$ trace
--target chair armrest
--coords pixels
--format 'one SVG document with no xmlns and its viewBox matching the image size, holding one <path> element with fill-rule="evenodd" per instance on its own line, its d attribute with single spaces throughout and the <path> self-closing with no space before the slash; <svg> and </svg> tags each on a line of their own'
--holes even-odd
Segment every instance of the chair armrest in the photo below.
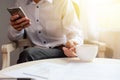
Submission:
<svg viewBox="0 0 120 80">
<path fill-rule="evenodd" d="M 20 47 L 27 47 L 25 46 L 30 47 L 32 46 L 32 43 L 27 39 L 21 39 L 16 42 L 17 45 L 15 46 Z"/>
<path fill-rule="evenodd" d="M 98 57 L 104 58 L 105 57 L 106 45 L 104 42 L 102 42 L 94 40 L 84 40 L 84 44 L 89 44 L 98 45 L 98 51 L 99 49 L 98 53 Z"/>
<path fill-rule="evenodd" d="M 2 62 L 3 60 L 2 65 L 2 69 L 6 67 L 10 66 L 10 53 L 15 50 L 19 47 L 23 47 L 28 46 L 26 47 L 31 46 L 32 46 L 32 45 L 28 39 L 20 39 L 20 40 L 16 42 L 12 42 L 5 44 L 4 43 L 1 47 L 2 55 Z"/>
<path fill-rule="evenodd" d="M 10 53 L 16 49 L 16 43 L 12 42 L 9 43 L 5 44 L 4 43 L 1 47 L 2 57 L 2 69 L 6 67 L 10 66 Z"/>
</svg>

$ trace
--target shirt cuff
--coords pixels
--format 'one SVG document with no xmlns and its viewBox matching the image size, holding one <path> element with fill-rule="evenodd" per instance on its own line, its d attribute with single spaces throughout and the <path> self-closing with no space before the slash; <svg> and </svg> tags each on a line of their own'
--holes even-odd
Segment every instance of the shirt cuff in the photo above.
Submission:
<svg viewBox="0 0 120 80">
<path fill-rule="evenodd" d="M 24 29 L 20 31 L 18 31 L 11 26 L 10 27 L 8 32 L 8 36 L 10 40 L 17 40 L 21 38 L 22 36 L 23 38 L 24 30 Z"/>
<path fill-rule="evenodd" d="M 80 38 L 76 37 L 72 39 L 69 39 L 75 42 L 79 44 L 77 45 L 81 45 L 85 42 L 84 41 L 82 37 Z"/>
<path fill-rule="evenodd" d="M 24 29 L 20 31 L 18 31 L 11 26 L 10 27 L 10 32 L 14 34 L 17 34 L 24 33 Z"/>
</svg>

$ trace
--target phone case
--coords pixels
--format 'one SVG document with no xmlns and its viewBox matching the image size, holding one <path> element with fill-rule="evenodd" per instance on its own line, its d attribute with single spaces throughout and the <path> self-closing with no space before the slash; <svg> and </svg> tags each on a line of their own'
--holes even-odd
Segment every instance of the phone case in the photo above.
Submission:
<svg viewBox="0 0 120 80">
<path fill-rule="evenodd" d="M 17 14 L 21 17 L 25 17 L 26 15 L 21 7 L 15 7 L 13 8 L 7 8 L 7 9 L 12 16 Z"/>
</svg>

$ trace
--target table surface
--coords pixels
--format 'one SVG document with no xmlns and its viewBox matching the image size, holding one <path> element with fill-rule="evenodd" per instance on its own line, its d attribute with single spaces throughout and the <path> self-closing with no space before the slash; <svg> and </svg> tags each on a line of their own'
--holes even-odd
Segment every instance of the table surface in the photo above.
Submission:
<svg viewBox="0 0 120 80">
<path fill-rule="evenodd" d="M 24 63 L 11 66 L 0 71 L 0 78 L 4 77 L 8 77 L 8 76 L 3 74 L 3 73 L 15 70 L 20 69 L 24 67 L 26 67 L 36 64 L 46 62 L 54 63 L 58 63 L 64 65 L 65 64 L 66 65 L 72 62 L 73 63 L 77 63 L 81 64 L 82 63 L 97 64 L 109 64 L 114 65 L 114 63 L 117 67 L 117 65 L 120 66 L 120 60 L 119 59 L 115 59 L 101 58 L 96 58 L 91 62 L 82 62 L 77 58 L 55 58 L 53 59 L 48 59 L 33 61 Z M 120 73 L 120 70 L 119 70 L 120 68 L 118 69 L 119 71 L 117 73 Z M 90 79 L 86 79 L 84 80 L 88 80 Z M 120 80 L 120 78 L 118 79 L 119 80 Z M 109 67 L 111 67 L 110 65 Z M 118 76 L 120 76 L 119 74 Z M 111 80 L 113 80 L 112 78 Z"/>
</svg>

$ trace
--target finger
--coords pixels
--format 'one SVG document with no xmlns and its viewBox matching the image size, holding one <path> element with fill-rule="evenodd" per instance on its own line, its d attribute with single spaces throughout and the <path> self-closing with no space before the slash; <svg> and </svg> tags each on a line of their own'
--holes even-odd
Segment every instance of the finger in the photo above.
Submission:
<svg viewBox="0 0 120 80">
<path fill-rule="evenodd" d="M 76 57 L 78 55 L 74 52 L 73 51 L 71 56 L 73 57 Z"/>
<path fill-rule="evenodd" d="M 63 47 L 63 51 L 67 52 L 69 50 L 65 47 Z"/>
<path fill-rule="evenodd" d="M 63 47 L 64 54 L 67 56 L 69 56 L 69 52 L 67 48 L 65 47 Z"/>
<path fill-rule="evenodd" d="M 23 20 L 25 19 L 18 20 L 15 22 L 13 22 L 9 23 L 13 26 L 20 25 L 18 26 L 28 27 L 31 23 L 30 24 L 30 19 L 25 18 L 27 19 Z"/>
<path fill-rule="evenodd" d="M 10 24 L 14 29 L 18 30 L 19 28 L 19 30 L 24 28 L 21 26 L 19 25 L 21 24 L 15 25 L 14 22 L 11 22 Z"/>
<path fill-rule="evenodd" d="M 69 48 L 70 48 L 74 46 L 73 42 L 69 40 L 68 42 L 67 40 L 66 47 Z"/>
<path fill-rule="evenodd" d="M 63 47 L 64 54 L 68 57 L 75 57 L 76 55 L 76 53 L 65 47 Z"/>
<path fill-rule="evenodd" d="M 22 24 L 20 23 L 24 22 L 28 20 L 26 18 L 22 18 L 15 21 L 16 26 L 18 24 Z"/>
<path fill-rule="evenodd" d="M 30 24 L 28 24 L 23 27 L 26 28 L 30 26 Z"/>
<path fill-rule="evenodd" d="M 74 48 L 70 48 L 69 51 L 71 57 L 73 57 L 77 56 L 74 50 Z"/>
<path fill-rule="evenodd" d="M 15 25 L 14 22 L 10 22 L 10 25 L 13 26 Z"/>
<path fill-rule="evenodd" d="M 15 25 L 13 27 L 16 29 L 22 28 L 20 29 L 24 28 L 23 27 L 19 25 Z"/>
<path fill-rule="evenodd" d="M 18 31 L 20 31 L 24 28 L 18 27 L 20 28 L 17 28 Z"/>
<path fill-rule="evenodd" d="M 77 56 L 75 52 L 75 51 L 69 49 L 70 56 L 73 57 Z"/>
<path fill-rule="evenodd" d="M 75 46 L 78 45 L 78 44 L 75 40 L 73 43 Z"/>
<path fill-rule="evenodd" d="M 12 22 L 19 18 L 19 15 L 13 15 L 15 16 L 11 16 L 10 21 Z"/>
<path fill-rule="evenodd" d="M 75 52 L 76 52 L 75 47 L 73 47 L 68 50 Z"/>
<path fill-rule="evenodd" d="M 13 28 L 17 30 L 17 31 L 21 31 L 23 28 L 21 26 L 17 25 L 16 24 Z"/>
<path fill-rule="evenodd" d="M 30 26 L 30 22 L 29 24 L 27 20 L 26 22 L 25 22 L 22 24 L 14 25 L 16 24 L 12 23 L 11 24 L 13 27 L 15 29 L 19 31 L 20 31 L 25 28 L 29 26 Z"/>
<path fill-rule="evenodd" d="M 29 21 L 25 21 L 20 24 L 20 25 L 25 28 L 26 27 L 31 24 L 30 23 Z"/>
</svg>

